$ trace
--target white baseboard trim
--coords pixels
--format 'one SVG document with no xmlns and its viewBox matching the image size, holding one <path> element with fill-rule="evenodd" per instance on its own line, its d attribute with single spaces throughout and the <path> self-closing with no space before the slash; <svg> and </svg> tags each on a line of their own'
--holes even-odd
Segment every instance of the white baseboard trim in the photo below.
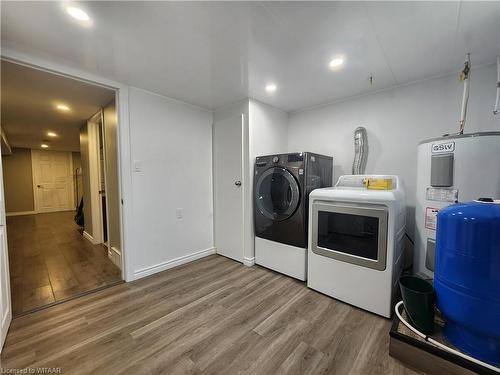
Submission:
<svg viewBox="0 0 500 375">
<path fill-rule="evenodd" d="M 76 212 L 77 209 L 71 207 L 67 207 L 65 208 L 61 208 L 49 210 L 43 210 L 37 211 L 34 213 L 38 214 L 41 214 L 63 212 L 70 212 L 68 211 Z"/>
<path fill-rule="evenodd" d="M 7 217 L 11 216 L 15 216 L 32 215 L 37 213 L 34 211 L 23 211 L 19 212 L 7 212 L 6 215 Z"/>
<path fill-rule="evenodd" d="M 0 323 L 0 355 L 2 352 L 3 344 L 4 344 L 11 320 L 12 320 L 12 313 L 11 308 L 10 301 L 8 301 L 8 308 Z"/>
<path fill-rule="evenodd" d="M 98 243 L 88 232 L 84 231 L 83 232 L 83 237 L 93 244 L 94 245 L 98 244 Z"/>
<path fill-rule="evenodd" d="M 248 267 L 255 265 L 255 257 L 247 258 L 249 257 L 244 257 L 243 264 L 246 266 L 250 266 Z"/>
<path fill-rule="evenodd" d="M 186 263 L 199 259 L 203 257 L 211 255 L 216 253 L 214 247 L 206 249 L 200 251 L 170 260 L 148 267 L 143 268 L 133 272 L 133 280 L 148 276 Z"/>
<path fill-rule="evenodd" d="M 121 254 L 120 250 L 116 249 L 115 247 L 111 246 L 108 250 L 108 256 L 111 260 L 117 267 L 121 269 L 122 267 Z"/>
</svg>

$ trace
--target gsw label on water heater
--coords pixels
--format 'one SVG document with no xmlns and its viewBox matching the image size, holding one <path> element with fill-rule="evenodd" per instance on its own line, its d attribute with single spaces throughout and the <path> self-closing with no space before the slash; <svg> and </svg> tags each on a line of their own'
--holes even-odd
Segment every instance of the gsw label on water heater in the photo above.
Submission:
<svg viewBox="0 0 500 375">
<path fill-rule="evenodd" d="M 433 154 L 440 153 L 447 153 L 454 152 L 455 148 L 455 142 L 451 141 L 453 142 L 442 142 L 433 144 L 431 149 Z"/>
<path fill-rule="evenodd" d="M 428 200 L 437 201 L 450 202 L 454 203 L 458 201 L 458 189 L 444 188 L 436 188 L 428 187 L 426 190 L 426 199 Z"/>
</svg>

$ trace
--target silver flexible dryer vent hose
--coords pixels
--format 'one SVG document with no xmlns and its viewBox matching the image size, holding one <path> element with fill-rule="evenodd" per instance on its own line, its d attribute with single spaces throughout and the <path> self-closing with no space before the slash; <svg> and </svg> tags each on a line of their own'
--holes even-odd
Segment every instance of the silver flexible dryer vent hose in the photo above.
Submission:
<svg viewBox="0 0 500 375">
<path fill-rule="evenodd" d="M 355 129 L 354 138 L 355 154 L 352 169 L 352 174 L 355 175 L 364 174 L 366 166 L 367 159 L 368 153 L 368 142 L 366 129 L 363 127 L 359 127 Z"/>
</svg>

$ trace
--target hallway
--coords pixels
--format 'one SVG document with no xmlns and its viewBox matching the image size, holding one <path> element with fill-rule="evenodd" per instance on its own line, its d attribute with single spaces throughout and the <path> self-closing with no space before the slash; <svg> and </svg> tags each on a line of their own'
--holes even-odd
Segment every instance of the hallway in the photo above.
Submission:
<svg viewBox="0 0 500 375">
<path fill-rule="evenodd" d="M 31 215 L 7 217 L 7 233 L 9 253 L 13 314 L 17 316 L 28 311 L 73 297 L 86 292 L 121 282 L 121 272 L 111 261 L 107 256 L 105 247 L 98 245 L 93 245 L 83 237 L 73 219 L 74 211 L 59 212 Z"/>
</svg>

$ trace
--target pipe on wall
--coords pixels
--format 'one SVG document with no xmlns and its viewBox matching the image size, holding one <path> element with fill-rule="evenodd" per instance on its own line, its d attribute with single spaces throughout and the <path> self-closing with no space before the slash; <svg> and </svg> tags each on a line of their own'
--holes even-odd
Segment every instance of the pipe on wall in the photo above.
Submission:
<svg viewBox="0 0 500 375">
<path fill-rule="evenodd" d="M 471 66 L 470 59 L 470 53 L 467 53 L 466 60 L 464 64 L 464 68 L 461 73 L 461 79 L 464 83 L 463 97 L 462 98 L 461 115 L 459 125 L 459 133 L 463 135 L 466 119 L 467 109 L 469 96 L 470 82 L 470 70 Z"/>
<path fill-rule="evenodd" d="M 355 129 L 354 138 L 355 154 L 352 169 L 352 175 L 360 174 L 364 174 L 366 166 L 367 159 L 368 153 L 368 145 L 367 132 L 364 127 L 359 127 Z"/>
</svg>

